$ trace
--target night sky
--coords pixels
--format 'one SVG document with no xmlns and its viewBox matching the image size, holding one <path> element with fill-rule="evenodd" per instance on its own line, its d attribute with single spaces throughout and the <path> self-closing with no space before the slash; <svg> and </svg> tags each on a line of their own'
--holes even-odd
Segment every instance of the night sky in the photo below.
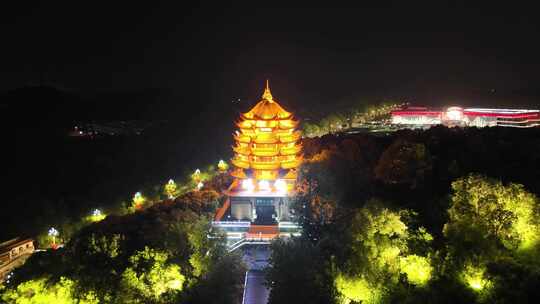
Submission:
<svg viewBox="0 0 540 304">
<path fill-rule="evenodd" d="M 144 185 L 156 185 L 171 178 L 184 176 L 199 166 L 230 157 L 234 120 L 254 105 L 261 96 L 265 80 L 269 78 L 274 98 L 303 121 L 314 120 L 353 105 L 377 102 L 385 98 L 409 101 L 416 105 L 439 106 L 450 104 L 468 106 L 498 106 L 540 108 L 540 40 L 537 10 L 520 6 L 516 8 L 486 6 L 474 8 L 412 6 L 410 1 L 401 1 L 404 5 L 373 8 L 254 8 L 230 2 L 237 7 L 218 7 L 209 2 L 193 7 L 183 6 L 179 0 L 164 6 L 155 1 L 115 3 L 94 1 L 46 2 L 36 7 L 25 1 L 17 7 L 4 9 L 0 31 L 0 129 L 10 157 L 5 157 L 2 167 L 13 185 L 4 188 L 17 200 L 5 199 L 0 214 L 19 224 L 27 223 L 11 216 L 10 208 L 21 217 L 36 211 L 35 206 L 50 206 L 77 215 L 96 205 L 128 198 Z M 153 126 L 139 136 L 80 140 L 65 136 L 80 122 L 117 122 L 121 120 L 140 120 Z"/>
<path fill-rule="evenodd" d="M 282 101 L 303 105 L 331 104 L 337 101 L 350 101 L 369 96 L 407 98 L 429 105 L 451 100 L 457 102 L 470 96 L 479 96 L 478 105 L 488 105 L 490 96 L 504 100 L 510 106 L 525 98 L 531 106 L 539 105 L 540 91 L 540 55 L 539 23 L 535 10 L 524 7 L 513 9 L 507 7 L 411 6 L 407 0 L 406 5 L 371 8 L 290 8 L 218 7 L 209 3 L 195 7 L 156 4 L 152 1 L 139 4 L 134 0 L 125 4 L 99 4 L 95 2 L 54 4 L 50 1 L 38 6 L 13 8 L 0 30 L 3 41 L 0 78 L 0 91 L 6 91 L 25 86 L 44 84 L 83 95 L 98 92 L 127 92 L 150 88 L 173 91 L 179 103 L 224 103 L 237 98 L 258 99 L 265 78 L 269 78 L 275 95 Z"/>
</svg>

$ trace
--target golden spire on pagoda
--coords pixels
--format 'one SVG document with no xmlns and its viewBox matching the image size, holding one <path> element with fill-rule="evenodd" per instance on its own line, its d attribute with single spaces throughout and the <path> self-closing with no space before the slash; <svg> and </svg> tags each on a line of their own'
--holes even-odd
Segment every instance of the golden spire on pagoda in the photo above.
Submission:
<svg viewBox="0 0 540 304">
<path fill-rule="evenodd" d="M 273 102 L 273 97 L 270 90 L 269 86 L 269 82 L 267 78 L 266 83 L 266 87 L 264 92 L 262 96 L 263 100 L 268 100 L 269 102 Z"/>
</svg>

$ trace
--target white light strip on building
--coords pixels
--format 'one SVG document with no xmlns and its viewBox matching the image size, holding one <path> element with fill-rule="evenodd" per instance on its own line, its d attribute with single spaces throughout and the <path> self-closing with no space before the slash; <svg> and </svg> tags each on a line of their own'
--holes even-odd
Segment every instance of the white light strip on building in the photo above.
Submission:
<svg viewBox="0 0 540 304">
<path fill-rule="evenodd" d="M 536 110 L 518 109 L 505 109 L 485 108 L 465 108 L 464 111 L 467 112 L 491 113 L 500 114 L 514 114 L 533 113 L 540 113 L 540 110 Z"/>
</svg>

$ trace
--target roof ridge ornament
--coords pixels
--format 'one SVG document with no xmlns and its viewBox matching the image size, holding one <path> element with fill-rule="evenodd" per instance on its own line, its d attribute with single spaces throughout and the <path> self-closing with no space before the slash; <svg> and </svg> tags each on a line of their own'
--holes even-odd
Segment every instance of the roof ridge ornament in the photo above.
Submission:
<svg viewBox="0 0 540 304">
<path fill-rule="evenodd" d="M 273 97 L 270 90 L 269 86 L 269 82 L 267 78 L 266 83 L 266 87 L 264 92 L 262 96 L 263 99 L 269 101 L 269 102 L 273 102 Z"/>
</svg>

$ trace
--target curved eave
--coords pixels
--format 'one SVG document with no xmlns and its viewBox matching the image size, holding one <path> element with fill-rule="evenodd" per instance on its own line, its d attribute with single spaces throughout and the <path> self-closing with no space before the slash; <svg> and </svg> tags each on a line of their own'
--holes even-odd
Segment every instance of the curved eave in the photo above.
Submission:
<svg viewBox="0 0 540 304">
<path fill-rule="evenodd" d="M 250 168 L 250 164 L 249 161 L 246 161 L 235 158 L 234 157 L 231 161 L 233 165 L 239 168 L 245 169 L 249 169 Z"/>
<path fill-rule="evenodd" d="M 238 178 L 243 179 L 247 178 L 247 176 L 243 170 L 244 169 L 238 168 L 231 172 L 231 176 Z"/>
<path fill-rule="evenodd" d="M 302 145 L 300 144 L 298 145 L 293 146 L 295 147 L 286 148 L 282 148 L 280 152 L 281 155 L 293 155 L 298 153 L 301 152 L 302 148 Z"/>
<path fill-rule="evenodd" d="M 292 117 L 292 113 L 287 112 L 268 114 L 261 114 L 263 115 L 254 114 L 247 112 L 249 113 L 243 113 L 240 115 L 242 119 L 249 120 L 261 120 L 265 121 L 276 120 L 282 120 L 289 119 Z"/>
<path fill-rule="evenodd" d="M 235 124 L 238 128 L 243 129 L 252 129 L 254 124 L 249 123 L 249 124 L 244 123 L 246 122 L 236 122 Z"/>
<path fill-rule="evenodd" d="M 281 164 L 281 168 L 284 169 L 292 169 L 296 168 L 300 166 L 302 162 L 302 158 L 300 157 L 294 160 L 288 161 L 282 161 Z"/>
<path fill-rule="evenodd" d="M 289 143 L 298 141 L 301 137 L 301 132 L 299 131 L 295 131 L 293 134 L 281 136 L 280 139 L 281 142 L 284 143 Z"/>
<path fill-rule="evenodd" d="M 292 169 L 291 168 L 282 178 L 282 179 L 291 180 L 296 180 L 298 175 L 296 170 Z"/>
<path fill-rule="evenodd" d="M 243 135 L 237 136 L 239 135 L 234 135 L 234 137 L 235 141 L 243 143 L 249 143 L 251 142 L 251 138 L 249 136 Z"/>
<path fill-rule="evenodd" d="M 249 148 L 247 148 L 236 146 L 232 146 L 234 152 L 236 152 L 236 153 L 248 156 L 252 153 L 251 152 Z"/>
</svg>

